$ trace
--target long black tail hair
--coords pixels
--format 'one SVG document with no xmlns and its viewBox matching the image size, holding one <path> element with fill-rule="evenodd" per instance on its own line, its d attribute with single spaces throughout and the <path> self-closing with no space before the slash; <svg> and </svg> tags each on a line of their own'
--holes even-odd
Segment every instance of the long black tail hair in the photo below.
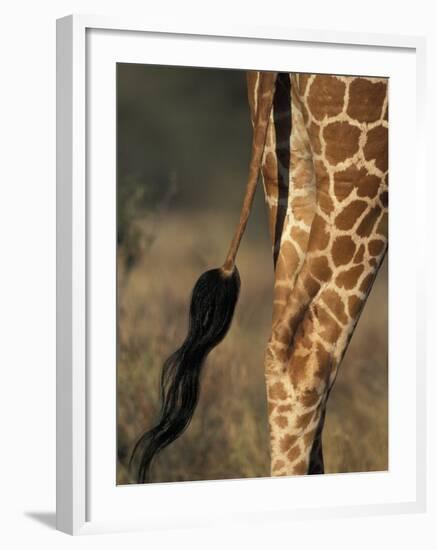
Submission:
<svg viewBox="0 0 437 550">
<path fill-rule="evenodd" d="M 257 79 L 255 120 L 253 130 L 252 152 L 245 195 L 238 225 L 225 262 L 220 268 L 210 270 L 202 274 L 196 283 L 192 292 L 189 319 L 188 333 L 182 345 L 164 363 L 161 378 L 161 407 L 159 419 L 155 426 L 141 436 L 136 443 L 131 455 L 130 466 L 136 468 L 136 479 L 139 484 L 148 480 L 151 463 L 157 454 L 180 436 L 190 423 L 199 398 L 201 376 L 207 355 L 225 336 L 231 324 L 240 289 L 240 277 L 234 261 L 246 226 L 252 205 L 261 164 L 270 113 L 275 89 L 276 73 L 270 72 L 260 72 Z"/>
</svg>

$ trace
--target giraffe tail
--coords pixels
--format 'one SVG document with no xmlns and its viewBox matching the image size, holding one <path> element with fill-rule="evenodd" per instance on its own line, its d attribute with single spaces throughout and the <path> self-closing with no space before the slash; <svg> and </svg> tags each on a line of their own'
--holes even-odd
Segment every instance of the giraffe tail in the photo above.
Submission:
<svg viewBox="0 0 437 550">
<path fill-rule="evenodd" d="M 202 274 L 194 286 L 191 299 L 188 333 L 182 345 L 165 361 L 161 376 L 161 407 L 159 419 L 155 426 L 141 436 L 136 443 L 131 455 L 130 466 L 135 464 L 137 483 L 143 483 L 148 480 L 151 464 L 156 455 L 180 436 L 188 426 L 193 416 L 199 397 L 201 376 L 205 361 L 210 351 L 223 340 L 231 324 L 240 289 L 240 276 L 234 261 L 249 217 L 258 179 L 276 81 L 276 73 L 260 73 L 258 91 L 258 106 L 253 135 L 252 152 L 245 195 L 238 225 L 225 261 L 222 267 L 210 270 Z"/>
<path fill-rule="evenodd" d="M 224 276 L 221 270 L 213 269 L 201 275 L 193 289 L 190 309 L 188 334 L 181 347 L 165 361 L 161 376 L 161 408 L 159 422 L 139 439 L 133 451 L 131 461 L 139 458 L 137 481 L 143 483 L 148 480 L 149 469 L 155 455 L 179 437 L 190 423 L 199 398 L 201 374 L 208 354 L 225 336 L 230 326 L 239 293 L 240 281 L 238 271 L 235 269 L 231 276 Z"/>
</svg>

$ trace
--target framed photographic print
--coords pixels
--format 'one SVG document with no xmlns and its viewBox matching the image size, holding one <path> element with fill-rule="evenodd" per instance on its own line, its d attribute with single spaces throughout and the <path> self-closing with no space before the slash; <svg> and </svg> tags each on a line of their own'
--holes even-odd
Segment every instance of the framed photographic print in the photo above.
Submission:
<svg viewBox="0 0 437 550">
<path fill-rule="evenodd" d="M 73 534 L 122 529 L 209 525 L 214 523 L 424 510 L 425 503 L 424 314 L 419 272 L 424 269 L 423 245 L 418 237 L 425 222 L 413 207 L 426 192 L 423 174 L 421 93 L 424 76 L 424 39 L 412 37 L 319 33 L 289 29 L 177 29 L 95 17 L 73 16 L 58 20 L 57 57 L 58 312 L 57 399 L 57 528 Z M 405 263 L 404 248 L 417 250 L 417 263 Z"/>
</svg>

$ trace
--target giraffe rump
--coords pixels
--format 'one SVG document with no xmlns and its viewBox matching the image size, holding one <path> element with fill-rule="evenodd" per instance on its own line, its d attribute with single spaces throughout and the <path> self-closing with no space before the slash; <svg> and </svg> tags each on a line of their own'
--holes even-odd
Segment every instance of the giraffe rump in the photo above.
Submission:
<svg viewBox="0 0 437 550">
<path fill-rule="evenodd" d="M 158 421 L 155 426 L 140 437 L 133 450 L 130 461 L 131 466 L 136 465 L 136 477 L 139 484 L 148 481 L 150 467 L 155 456 L 180 436 L 188 426 L 193 416 L 199 397 L 201 377 L 206 358 L 210 351 L 223 340 L 231 324 L 240 289 L 240 279 L 238 271 L 236 267 L 229 274 L 220 269 L 212 269 L 202 274 L 196 283 L 192 293 L 189 317 L 188 333 L 180 348 L 165 361 L 162 372 L 160 385 L 161 395 L 161 408 Z"/>
</svg>

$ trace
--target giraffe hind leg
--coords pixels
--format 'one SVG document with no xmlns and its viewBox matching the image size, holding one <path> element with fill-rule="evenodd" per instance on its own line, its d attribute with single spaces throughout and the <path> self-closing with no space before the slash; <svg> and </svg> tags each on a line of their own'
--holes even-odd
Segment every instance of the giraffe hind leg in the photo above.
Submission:
<svg viewBox="0 0 437 550">
<path fill-rule="evenodd" d="M 273 331 L 269 369 L 272 381 L 269 395 L 270 421 L 274 431 L 272 473 L 277 476 L 320 472 L 322 415 L 340 364 L 387 248 L 388 160 L 386 107 L 387 80 L 319 75 L 307 75 L 296 80 L 303 113 L 310 140 L 317 184 L 317 201 L 304 261 Z M 334 109 L 339 115 L 327 116 Z"/>
<path fill-rule="evenodd" d="M 275 337 L 275 329 L 281 321 L 289 296 L 293 289 L 296 278 L 303 264 L 315 209 L 316 195 L 314 169 L 308 133 L 304 123 L 301 103 L 295 88 L 295 76 L 291 74 L 280 74 L 273 104 L 273 112 L 270 123 L 263 166 L 264 187 L 274 254 L 275 274 L 272 332 L 266 351 L 265 360 L 265 373 L 269 412 L 269 422 L 271 441 L 271 470 L 273 475 L 282 475 L 288 459 L 283 457 L 284 453 L 290 457 L 295 456 L 297 451 L 294 435 L 290 435 L 289 415 L 294 403 L 285 375 L 287 360 L 284 348 Z"/>
</svg>

